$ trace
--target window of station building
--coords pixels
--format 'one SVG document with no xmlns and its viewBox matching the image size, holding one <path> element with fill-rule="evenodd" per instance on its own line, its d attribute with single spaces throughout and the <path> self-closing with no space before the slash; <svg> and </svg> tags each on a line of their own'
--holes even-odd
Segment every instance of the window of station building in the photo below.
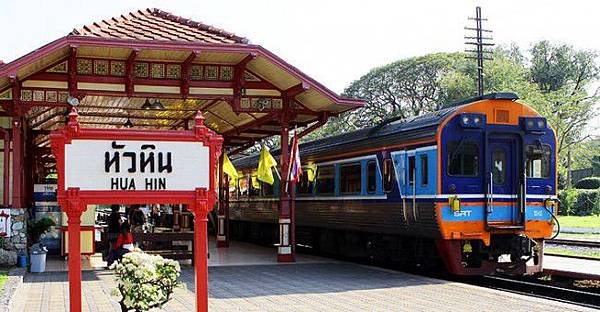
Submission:
<svg viewBox="0 0 600 312">
<path fill-rule="evenodd" d="M 383 160 L 383 186 L 384 192 L 388 193 L 392 191 L 393 183 L 395 179 L 395 171 L 393 165 L 392 159 L 388 158 Z"/>
<path fill-rule="evenodd" d="M 361 163 L 352 163 L 350 164 L 345 164 L 341 165 L 340 170 L 340 192 L 343 194 L 361 194 Z"/>
<path fill-rule="evenodd" d="M 260 192 L 261 197 L 271 197 L 274 193 L 274 184 L 272 185 L 269 184 L 261 181 L 260 183 L 261 187 Z"/>
<path fill-rule="evenodd" d="M 316 190 L 318 194 L 333 194 L 335 190 L 335 169 L 333 165 L 327 166 L 319 167 L 317 171 Z"/>
<path fill-rule="evenodd" d="M 506 154 L 504 150 L 500 149 L 495 149 L 492 154 L 492 180 L 494 184 L 498 184 L 500 185 L 505 183 L 506 177 L 507 164 L 506 163 Z"/>
<path fill-rule="evenodd" d="M 467 177 L 472 176 L 477 176 L 479 171 L 479 147 L 477 143 L 470 141 L 453 141 L 449 142 L 447 147 L 448 157 L 448 174 L 452 176 L 463 176 Z"/>
<path fill-rule="evenodd" d="M 414 184 L 415 174 L 415 156 L 409 156 L 408 159 L 408 181 L 409 185 L 413 185 Z"/>
<path fill-rule="evenodd" d="M 307 173 L 303 173 L 300 177 L 300 178 L 296 186 L 297 188 L 297 193 L 300 194 L 305 195 L 312 194 L 313 189 L 314 185 L 314 181 L 309 181 Z"/>
<path fill-rule="evenodd" d="M 367 192 L 368 194 L 372 194 L 376 192 L 376 179 L 377 173 L 376 175 L 377 166 L 375 160 L 369 160 L 367 163 Z"/>
<path fill-rule="evenodd" d="M 420 182 L 421 186 L 427 186 L 428 184 L 428 156 L 426 155 L 420 155 L 420 161 L 421 169 Z"/>
<path fill-rule="evenodd" d="M 550 146 L 546 144 L 541 144 L 537 145 L 526 145 L 526 176 L 529 178 L 546 178 L 550 177 L 550 167 L 551 157 L 552 151 Z"/>
</svg>

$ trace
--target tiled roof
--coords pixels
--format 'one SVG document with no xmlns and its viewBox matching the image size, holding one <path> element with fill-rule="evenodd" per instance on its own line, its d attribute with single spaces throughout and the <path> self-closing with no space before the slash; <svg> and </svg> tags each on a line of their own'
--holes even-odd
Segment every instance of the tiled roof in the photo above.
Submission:
<svg viewBox="0 0 600 312">
<path fill-rule="evenodd" d="M 155 8 L 153 9 L 140 10 L 99 22 L 84 26 L 78 29 L 74 29 L 69 35 L 89 36 L 94 37 L 147 40 L 163 40 L 197 42 L 216 43 L 234 43 L 244 44 L 248 43 L 248 39 L 237 36 L 234 34 L 215 27 L 188 19 Z"/>
</svg>

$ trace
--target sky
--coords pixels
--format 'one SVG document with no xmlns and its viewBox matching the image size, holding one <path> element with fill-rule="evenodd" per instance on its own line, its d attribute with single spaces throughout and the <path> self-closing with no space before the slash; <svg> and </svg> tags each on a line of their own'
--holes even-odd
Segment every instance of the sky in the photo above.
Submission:
<svg viewBox="0 0 600 312">
<path fill-rule="evenodd" d="M 533 42 L 545 39 L 570 44 L 580 49 L 600 51 L 600 37 L 596 33 L 600 28 L 600 1 L 571 0 L 567 1 L 460 0 L 446 1 L 441 0 L 383 1 L 326 0 L 280 1 L 173 0 L 169 1 L 149 0 L 84 0 L 20 1 L 0 0 L 0 24 L 3 30 L 3 42 L 0 46 L 0 60 L 8 62 L 65 35 L 75 28 L 135 10 L 153 7 L 230 31 L 268 49 L 334 91 L 340 93 L 347 86 L 373 68 L 404 58 L 437 52 L 452 52 L 464 50 L 464 27 L 470 23 L 467 18 L 474 15 L 476 5 L 482 6 L 482 15 L 489 19 L 484 26 L 494 31 L 493 35 L 495 44 L 517 43 L 523 51 L 529 49 Z M 600 135 L 600 127 L 592 131 Z"/>
</svg>

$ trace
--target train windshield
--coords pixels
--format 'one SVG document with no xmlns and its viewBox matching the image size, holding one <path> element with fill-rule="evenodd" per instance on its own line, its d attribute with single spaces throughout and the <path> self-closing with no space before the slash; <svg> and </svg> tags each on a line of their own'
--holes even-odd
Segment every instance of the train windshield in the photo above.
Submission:
<svg viewBox="0 0 600 312">
<path fill-rule="evenodd" d="M 448 153 L 449 157 L 448 166 L 448 174 L 452 176 L 478 176 L 479 158 L 479 147 L 477 143 L 470 141 L 464 141 L 462 140 L 457 142 L 453 141 L 448 143 Z"/>
<path fill-rule="evenodd" d="M 547 144 L 539 144 L 535 145 L 526 145 L 526 176 L 529 178 L 548 178 L 550 175 L 550 171 L 551 147 Z"/>
</svg>

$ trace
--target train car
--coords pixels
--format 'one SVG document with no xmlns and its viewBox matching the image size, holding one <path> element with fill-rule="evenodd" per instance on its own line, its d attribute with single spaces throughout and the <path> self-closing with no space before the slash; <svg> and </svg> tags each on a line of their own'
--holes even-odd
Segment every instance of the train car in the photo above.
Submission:
<svg viewBox="0 0 600 312">
<path fill-rule="evenodd" d="M 443 106 L 439 111 L 403 120 L 389 120 L 373 127 L 301 144 L 300 153 L 304 166 L 304 174 L 295 189 L 296 244 L 321 253 L 410 265 L 437 266 L 440 259 L 450 273 L 459 275 L 508 274 L 529 274 L 542 271 L 543 241 L 552 235 L 557 205 L 556 141 L 554 132 L 543 117 L 512 93 L 494 93 Z M 232 237 L 268 243 L 275 242 L 274 231 L 277 220 L 278 181 L 272 186 L 260 183 L 253 174 L 258 162 L 258 156 L 248 156 L 234 160 L 234 165 L 245 174 L 230 191 L 229 205 Z"/>
</svg>

